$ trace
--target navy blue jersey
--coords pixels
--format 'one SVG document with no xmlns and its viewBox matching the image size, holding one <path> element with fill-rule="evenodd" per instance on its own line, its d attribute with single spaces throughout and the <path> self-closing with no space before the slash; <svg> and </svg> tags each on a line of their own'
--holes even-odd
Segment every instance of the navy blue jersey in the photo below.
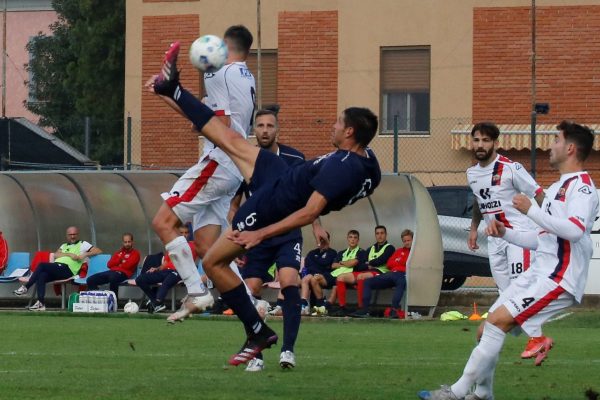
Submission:
<svg viewBox="0 0 600 400">
<path fill-rule="evenodd" d="M 339 150 L 290 168 L 284 168 L 285 164 L 279 157 L 265 150 L 261 150 L 256 161 L 252 182 L 257 187 L 252 196 L 238 211 L 233 221 L 233 228 L 239 230 L 255 230 L 277 222 L 305 206 L 312 193 L 316 191 L 326 198 L 327 203 L 320 215 L 341 209 L 372 193 L 381 181 L 381 171 L 377 160 L 372 150 L 367 149 L 364 157 L 354 152 Z"/>
<path fill-rule="evenodd" d="M 324 274 L 331 271 L 331 266 L 337 254 L 337 252 L 333 249 L 329 248 L 322 252 L 318 247 L 317 249 L 312 250 L 306 255 L 304 264 L 308 274 Z"/>
<path fill-rule="evenodd" d="M 303 153 L 292 147 L 282 144 L 278 143 L 279 151 L 279 156 L 286 162 L 288 166 L 293 166 L 305 163 L 305 157 Z"/>
</svg>

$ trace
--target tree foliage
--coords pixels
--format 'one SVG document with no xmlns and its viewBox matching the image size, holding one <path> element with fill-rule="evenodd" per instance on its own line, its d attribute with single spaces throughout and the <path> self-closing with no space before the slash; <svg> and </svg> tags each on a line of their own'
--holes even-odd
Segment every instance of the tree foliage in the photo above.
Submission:
<svg viewBox="0 0 600 400">
<path fill-rule="evenodd" d="M 57 136 L 82 151 L 84 147 L 84 120 L 87 115 L 91 118 L 90 158 L 105 164 L 121 164 L 123 160 L 123 108 L 124 96 L 125 0 L 53 0 L 52 4 L 58 15 L 58 20 L 50 26 L 52 35 L 40 33 L 29 41 L 27 48 L 32 56 L 30 62 L 26 67 L 34 78 L 27 83 L 36 100 L 26 102 L 26 108 L 40 116 L 40 125 L 51 128 Z"/>
</svg>

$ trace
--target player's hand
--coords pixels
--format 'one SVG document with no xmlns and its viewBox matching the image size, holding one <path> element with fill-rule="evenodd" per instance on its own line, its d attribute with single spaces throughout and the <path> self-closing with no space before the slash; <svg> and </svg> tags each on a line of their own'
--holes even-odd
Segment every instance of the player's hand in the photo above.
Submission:
<svg viewBox="0 0 600 400">
<path fill-rule="evenodd" d="M 147 273 L 152 273 L 156 272 L 159 268 L 153 267 L 151 269 L 150 267 L 147 271 Z"/>
<path fill-rule="evenodd" d="M 243 231 L 241 232 L 236 230 L 228 233 L 228 239 L 237 244 L 248 250 L 256 246 L 262 242 L 263 238 L 259 231 Z"/>
<path fill-rule="evenodd" d="M 513 205 L 517 210 L 526 215 L 532 204 L 531 205 L 531 200 L 526 196 L 522 194 L 518 194 L 514 196 L 512 201 Z"/>
<path fill-rule="evenodd" d="M 480 248 L 477 243 L 477 241 L 478 234 L 477 229 L 475 229 L 471 228 L 470 231 L 467 243 L 470 250 L 474 251 Z"/>
<path fill-rule="evenodd" d="M 154 89 L 154 83 L 156 79 L 158 76 L 158 74 L 156 74 L 149 78 L 144 85 L 148 90 L 150 92 L 154 94 L 156 93 Z"/>
<path fill-rule="evenodd" d="M 486 228 L 486 234 L 489 236 L 495 237 L 502 238 L 506 232 L 506 228 L 502 222 L 496 220 L 492 220 Z"/>
<path fill-rule="evenodd" d="M 327 233 L 325 229 L 319 224 L 315 225 L 313 225 L 313 233 L 316 240 L 317 247 L 320 247 L 329 245 L 329 241 Z"/>
</svg>

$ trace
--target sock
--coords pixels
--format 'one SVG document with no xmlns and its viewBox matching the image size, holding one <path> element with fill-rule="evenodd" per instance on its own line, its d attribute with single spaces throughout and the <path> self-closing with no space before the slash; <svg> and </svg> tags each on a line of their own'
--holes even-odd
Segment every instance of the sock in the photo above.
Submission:
<svg viewBox="0 0 600 400">
<path fill-rule="evenodd" d="M 325 298 L 315 298 L 315 305 L 316 307 L 320 307 L 325 305 Z"/>
<path fill-rule="evenodd" d="M 493 363 L 493 368 L 489 372 L 487 376 L 483 376 L 479 379 L 478 379 L 476 383 L 476 387 L 474 392 L 479 398 L 484 399 L 493 398 L 493 380 L 495 371 L 495 367 L 497 364 L 500 355 L 497 355 Z"/>
<path fill-rule="evenodd" d="M 283 308 L 283 304 L 284 300 L 279 298 L 278 298 L 276 302 L 276 306 L 279 306 Z"/>
<path fill-rule="evenodd" d="M 206 287 L 202 282 L 198 269 L 193 259 L 192 252 L 186 239 L 182 236 L 179 236 L 165 245 L 165 247 L 176 269 L 186 286 L 188 294 L 201 294 L 207 291 Z"/>
<path fill-rule="evenodd" d="M 244 325 L 247 334 L 251 335 L 259 332 L 264 325 L 264 324 L 246 292 L 243 283 L 231 290 L 223 293 L 221 295 L 223 299 L 241 321 Z"/>
<path fill-rule="evenodd" d="M 306 307 L 310 306 L 309 305 L 308 301 L 306 300 L 308 299 L 301 299 L 301 306 Z"/>
<path fill-rule="evenodd" d="M 179 86 L 180 91 L 175 91 L 173 98 L 189 120 L 194 124 L 199 131 L 203 128 L 214 115 L 214 112 L 193 95 Z"/>
<path fill-rule="evenodd" d="M 345 283 L 341 281 L 337 281 L 336 284 L 336 288 L 338 299 L 338 303 L 340 307 L 345 307 L 346 303 L 346 285 Z"/>
<path fill-rule="evenodd" d="M 357 283 L 357 293 L 358 307 L 362 309 L 363 307 L 363 300 L 362 302 L 364 287 L 365 280 L 358 280 Z"/>
<path fill-rule="evenodd" d="M 237 265 L 235 262 L 231 262 L 229 266 L 230 266 L 230 268 L 240 279 L 244 285 L 247 293 L 249 297 L 254 298 L 255 298 L 252 293 L 252 292 L 245 282 L 241 275 L 241 274 Z"/>
<path fill-rule="evenodd" d="M 296 286 L 287 286 L 281 290 L 284 297 L 282 306 L 283 312 L 283 343 L 281 351 L 293 351 L 295 342 L 298 334 L 301 318 L 300 310 L 301 312 L 299 288 Z"/>
<path fill-rule="evenodd" d="M 451 386 L 452 391 L 456 397 L 461 398 L 465 397 L 473 385 L 479 381 L 483 382 L 490 377 L 494 370 L 506 335 L 502 330 L 489 322 L 485 322 L 483 334 L 479 343 L 472 352 L 463 372 L 463 374 L 456 383 Z"/>
</svg>

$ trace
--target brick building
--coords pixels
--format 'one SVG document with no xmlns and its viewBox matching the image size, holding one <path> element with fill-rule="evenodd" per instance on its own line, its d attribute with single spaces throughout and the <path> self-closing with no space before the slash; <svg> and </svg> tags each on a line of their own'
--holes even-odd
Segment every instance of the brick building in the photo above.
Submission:
<svg viewBox="0 0 600 400">
<path fill-rule="evenodd" d="M 311 157 L 329 151 L 331 126 L 340 110 L 352 105 L 368 106 L 380 116 L 380 132 L 372 145 L 378 154 L 384 171 L 394 170 L 394 117 L 399 135 L 397 156 L 399 171 L 416 172 L 425 184 L 465 184 L 464 171 L 472 162 L 468 146 L 469 124 L 483 119 L 498 122 L 504 133 L 501 152 L 529 166 L 529 128 L 532 99 L 531 78 L 531 3 L 527 0 L 507 0 L 498 8 L 493 0 L 429 1 L 399 0 L 344 0 L 261 0 L 262 103 L 275 102 L 281 105 L 281 141 L 296 147 Z M 185 53 L 196 36 L 209 33 L 221 35 L 229 25 L 243 23 L 257 36 L 257 5 L 255 1 L 224 0 L 127 0 L 126 82 L 125 115 L 132 116 L 133 135 L 133 164 L 184 167 L 196 161 L 199 141 L 189 131 L 190 125 L 141 88 L 144 80 L 159 69 L 163 52 L 172 40 L 181 40 Z M 551 112 L 538 118 L 538 179 L 545 185 L 556 178 L 547 165 L 547 150 L 555 123 L 566 118 L 590 125 L 600 124 L 600 68 L 600 4 L 590 0 L 537 0 L 537 101 L 550 103 Z M 195 93 L 201 93 L 201 79 L 183 56 L 184 85 Z M 589 168 L 596 180 L 600 179 L 600 157 L 595 150 Z M 252 53 L 249 64 L 257 76 L 256 54 Z"/>
</svg>

